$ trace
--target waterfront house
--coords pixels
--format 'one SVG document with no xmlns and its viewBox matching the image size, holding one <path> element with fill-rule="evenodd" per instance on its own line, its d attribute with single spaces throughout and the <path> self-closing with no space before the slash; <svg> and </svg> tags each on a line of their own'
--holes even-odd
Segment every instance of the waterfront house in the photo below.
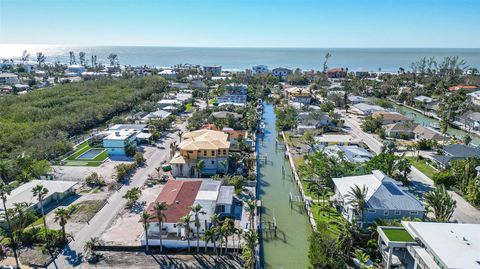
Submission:
<svg viewBox="0 0 480 269">
<path fill-rule="evenodd" d="M 69 65 L 66 70 L 65 72 L 66 76 L 73 77 L 78 77 L 82 76 L 82 72 L 83 74 L 86 70 L 86 68 L 84 66 L 80 65 Z"/>
<path fill-rule="evenodd" d="M 214 175 L 218 173 L 225 173 L 228 169 L 228 158 L 230 143 L 228 136 L 225 132 L 219 131 L 202 129 L 187 133 L 182 135 L 183 140 L 179 147 L 179 153 L 173 157 L 170 163 L 172 167 L 172 175 L 176 177 L 194 177 L 198 176 L 198 164 L 200 160 L 203 160 L 204 166 L 201 172 L 202 175 Z"/>
<path fill-rule="evenodd" d="M 433 98 L 421 95 L 422 96 L 418 96 L 414 97 L 414 100 L 415 102 L 420 104 L 421 105 L 428 104 L 434 102 L 434 99 Z"/>
<path fill-rule="evenodd" d="M 353 138 L 351 135 L 333 134 L 321 134 L 323 135 L 317 136 L 314 138 L 316 142 L 319 147 L 322 147 L 334 145 L 341 145 L 339 146 L 348 145 L 357 145 L 361 142 L 359 141 L 361 140 Z"/>
<path fill-rule="evenodd" d="M 203 234 L 207 228 L 211 225 L 211 217 L 215 213 L 222 217 L 231 216 L 234 211 L 234 190 L 233 186 L 222 186 L 220 181 L 193 179 L 184 179 L 180 180 L 168 180 L 157 198 L 147 208 L 147 212 L 152 216 L 149 220 L 149 224 L 148 232 L 150 245 L 159 245 L 159 224 L 154 207 L 156 202 L 160 203 L 165 202 L 168 208 L 163 212 L 165 219 L 163 224 L 161 233 L 164 245 L 172 247 L 186 247 L 186 240 L 185 227 L 180 223 L 182 218 L 188 214 L 192 214 L 192 221 L 195 215 L 191 212 L 192 207 L 196 205 L 201 205 L 204 213 L 199 215 L 200 224 L 199 231 L 199 235 Z M 196 233 L 196 228 L 193 222 L 190 225 L 190 237 Z M 145 245 L 145 235 L 142 235 L 140 244 Z"/>
<path fill-rule="evenodd" d="M 352 95 L 348 96 L 348 99 L 349 103 L 354 104 L 363 103 L 367 101 L 368 100 L 364 97 L 360 96 L 359 96 Z"/>
<path fill-rule="evenodd" d="M 452 161 L 475 157 L 480 158 L 480 148 L 475 147 L 462 144 L 453 144 L 451 145 L 445 145 L 442 150 L 442 155 L 431 155 L 431 159 L 435 165 L 443 169 L 449 168 Z"/>
<path fill-rule="evenodd" d="M 320 112 L 314 111 L 316 112 L 300 112 L 297 117 L 297 132 L 302 135 L 305 131 L 309 130 L 313 130 L 320 129 L 324 127 L 333 127 L 334 125 L 332 118 L 326 113 Z"/>
<path fill-rule="evenodd" d="M 114 131 L 107 136 L 103 140 L 103 146 L 107 151 L 109 156 L 123 157 L 126 156 L 126 151 L 127 147 L 131 146 L 135 147 L 137 144 L 137 137 L 136 137 L 139 132 L 134 129 L 119 129 Z"/>
<path fill-rule="evenodd" d="M 193 97 L 192 93 L 188 93 L 182 92 L 181 93 L 177 93 L 175 96 L 175 100 L 179 101 L 180 102 L 185 105 L 186 104 L 191 102 Z"/>
<path fill-rule="evenodd" d="M 328 78 L 332 78 L 332 79 L 336 78 L 336 79 L 340 78 L 344 78 L 347 76 L 348 68 L 332 68 L 328 70 L 327 71 L 326 73 Z"/>
<path fill-rule="evenodd" d="M 167 79 L 171 79 L 175 78 L 177 74 L 175 70 L 168 69 L 164 69 L 166 70 L 163 70 L 159 72 L 158 71 L 158 75 L 162 77 Z"/>
<path fill-rule="evenodd" d="M 17 84 L 19 83 L 18 76 L 18 75 L 11 73 L 0 73 L 0 85 L 6 85 Z"/>
<path fill-rule="evenodd" d="M 224 111 L 216 111 L 218 112 L 214 112 L 210 115 L 213 115 L 211 116 L 217 119 L 228 119 L 226 118 L 231 117 L 237 120 L 242 118 L 242 115 L 239 114 L 234 112 Z"/>
<path fill-rule="evenodd" d="M 312 99 L 312 94 L 308 87 L 299 87 L 295 86 L 293 87 L 286 87 L 285 90 L 285 94 L 288 100 L 292 102 L 302 103 L 300 104 L 306 105 L 310 104 L 310 103 Z"/>
<path fill-rule="evenodd" d="M 291 69 L 286 68 L 282 67 L 277 67 L 279 68 L 274 68 L 272 71 L 272 75 L 278 78 L 280 81 L 284 81 L 287 77 L 293 73 Z"/>
<path fill-rule="evenodd" d="M 334 156 L 338 157 L 342 156 L 346 161 L 360 164 L 369 161 L 373 156 L 374 155 L 367 150 L 356 145 L 348 146 L 332 145 L 334 146 L 328 146 L 324 148 L 324 152 L 328 155 L 330 156 Z"/>
<path fill-rule="evenodd" d="M 370 76 L 370 73 L 368 69 L 366 68 L 361 67 L 361 68 L 356 69 L 355 72 L 355 76 L 361 78 L 366 78 Z"/>
<path fill-rule="evenodd" d="M 480 224 L 445 223 L 429 222 L 420 222 L 402 221 L 402 227 L 393 227 L 381 226 L 377 227 L 378 237 L 378 249 L 382 257 L 383 268 L 388 269 L 395 268 L 418 269 L 455 269 L 460 268 L 479 269 L 480 267 L 480 233 Z"/>
<path fill-rule="evenodd" d="M 344 218 L 351 222 L 355 221 L 363 228 L 373 223 L 378 219 L 400 220 L 404 218 L 416 218 L 423 219 L 426 211 L 424 205 L 410 193 L 399 186 L 400 183 L 387 176 L 381 170 L 374 170 L 371 174 L 338 178 L 333 178 L 334 188 L 335 189 L 334 202 Z M 356 185 L 361 189 L 365 187 L 368 191 L 365 199 L 365 207 L 362 213 L 351 204 L 351 198 L 350 193 Z"/>
<path fill-rule="evenodd" d="M 224 94 L 221 96 L 217 98 L 217 102 L 220 106 L 224 104 L 228 104 L 245 106 L 247 103 L 247 85 L 243 84 L 238 84 L 232 83 L 224 86 Z"/>
<path fill-rule="evenodd" d="M 372 116 L 378 118 L 376 117 L 381 117 L 382 119 L 382 124 L 384 125 L 396 123 L 407 122 L 413 121 L 409 118 L 408 117 L 396 112 L 380 111 L 376 111 L 372 113 Z"/>
<path fill-rule="evenodd" d="M 386 136 L 394 138 L 411 139 L 415 137 L 414 129 L 419 125 L 410 121 L 404 121 L 406 122 L 401 122 L 389 124 L 383 127 L 385 131 Z"/>
<path fill-rule="evenodd" d="M 473 112 L 471 111 L 459 117 L 457 117 L 457 120 L 461 122 L 467 129 L 474 130 L 480 130 L 480 112 Z"/>
<path fill-rule="evenodd" d="M 433 140 L 442 143 L 448 140 L 448 138 L 444 135 L 439 132 L 428 127 L 425 127 L 421 125 L 417 125 L 413 130 L 413 132 L 415 135 L 415 139 L 418 140 L 424 139 L 429 140 Z"/>
<path fill-rule="evenodd" d="M 386 111 L 386 109 L 380 106 L 367 104 L 368 103 L 358 103 L 351 106 L 352 110 L 351 108 L 352 113 L 355 113 L 363 116 L 367 116 L 372 114 L 373 112 L 382 111 Z"/>
<path fill-rule="evenodd" d="M 479 107 L 480 107 L 480 90 L 473 92 L 466 95 L 468 96 L 470 101 L 474 106 Z"/>
<path fill-rule="evenodd" d="M 40 184 L 48 190 L 43 200 L 43 204 L 44 208 L 46 208 L 53 203 L 57 204 L 65 198 L 71 195 L 75 192 L 74 188 L 79 184 L 75 181 L 39 180 L 35 179 L 16 187 L 18 188 L 13 189 L 9 195 L 7 195 L 6 206 L 7 209 L 11 209 L 15 208 L 15 204 L 20 203 L 28 203 L 28 208 L 36 211 L 40 210 L 40 205 L 36 196 L 33 195 L 32 190 L 34 187 Z M 0 209 L 0 213 L 3 217 L 4 212 L 4 208 L 2 206 Z M 4 221 L 2 216 L 0 222 Z"/>
<path fill-rule="evenodd" d="M 208 74 L 212 76 L 220 76 L 222 71 L 222 66 L 203 66 L 203 72 L 204 74 Z"/>
<path fill-rule="evenodd" d="M 257 65 L 252 67 L 252 71 L 254 75 L 258 74 L 262 74 L 267 73 L 269 72 L 268 67 L 269 66 L 263 65 Z"/>
</svg>

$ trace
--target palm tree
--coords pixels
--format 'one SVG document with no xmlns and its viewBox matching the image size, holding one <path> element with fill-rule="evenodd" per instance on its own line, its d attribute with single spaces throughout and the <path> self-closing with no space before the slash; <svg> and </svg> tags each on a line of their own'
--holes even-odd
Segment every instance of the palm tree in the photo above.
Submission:
<svg viewBox="0 0 480 269">
<path fill-rule="evenodd" d="M 159 232 L 160 248 L 160 252 L 161 254 L 163 250 L 162 231 L 163 227 L 163 223 L 166 219 L 166 215 L 164 213 L 167 209 L 168 205 L 164 202 L 159 203 L 158 200 L 154 205 L 154 207 L 153 207 L 156 213 L 157 220 L 159 224 Z"/>
<path fill-rule="evenodd" d="M 225 253 L 229 252 L 228 251 L 228 237 L 233 234 L 235 229 L 234 222 L 229 218 L 228 218 L 224 220 L 221 229 L 225 230 L 223 235 L 225 240 Z"/>
<path fill-rule="evenodd" d="M 123 198 L 127 199 L 127 207 L 131 208 L 140 197 L 142 192 L 140 188 L 139 187 L 135 187 L 127 191 L 123 197 Z"/>
<path fill-rule="evenodd" d="M 224 173 L 226 174 L 229 172 L 227 171 L 228 165 L 228 159 L 227 159 L 225 160 L 224 160 L 220 162 L 221 164 L 224 168 Z"/>
<path fill-rule="evenodd" d="M 177 133 L 177 134 L 179 137 L 179 141 L 181 144 L 182 140 L 182 136 L 184 132 L 182 130 L 178 130 Z"/>
<path fill-rule="evenodd" d="M 192 222 L 191 218 L 191 214 L 187 214 L 187 215 L 182 217 L 180 220 L 181 223 L 184 228 L 185 235 L 187 240 L 188 248 L 189 253 L 190 251 L 190 233 L 191 235 L 190 223 Z"/>
<path fill-rule="evenodd" d="M 157 177 L 160 179 L 161 178 L 160 173 L 162 171 L 162 167 L 160 166 L 156 167 L 155 169 L 157 173 Z"/>
<path fill-rule="evenodd" d="M 205 163 L 204 160 L 199 160 L 197 164 L 198 174 L 199 178 L 203 177 L 202 176 L 203 168 L 205 167 Z"/>
<path fill-rule="evenodd" d="M 70 211 L 64 208 L 59 208 L 55 210 L 55 216 L 54 221 L 57 222 L 58 222 L 62 229 L 62 239 L 64 243 L 66 240 L 66 234 L 65 227 L 67 223 L 67 219 L 69 219 L 71 215 Z"/>
<path fill-rule="evenodd" d="M 43 204 L 43 201 L 45 197 L 48 192 L 48 189 L 47 189 L 40 184 L 37 184 L 32 190 L 33 195 L 37 197 L 37 201 L 38 200 L 40 205 L 43 222 L 45 231 L 45 236 L 46 242 L 49 242 L 48 238 L 48 234 L 46 221 L 45 216 Z"/>
<path fill-rule="evenodd" d="M 145 234 L 146 244 L 146 252 L 150 251 L 149 250 L 148 232 L 149 224 L 149 220 L 150 220 L 152 216 L 146 211 L 143 211 L 141 215 L 141 219 L 143 226 Z"/>
<path fill-rule="evenodd" d="M 207 213 L 203 211 L 203 207 L 199 204 L 197 204 L 192 207 L 192 211 L 194 214 L 195 218 L 195 222 L 197 241 L 197 252 L 199 252 L 199 241 L 200 237 L 199 233 L 200 225 L 201 227 L 199 216 L 201 214 L 203 215 Z"/>
<path fill-rule="evenodd" d="M 94 257 L 96 257 L 95 248 L 95 247 L 100 245 L 100 241 L 98 237 L 91 237 L 90 239 L 86 241 L 84 246 L 83 249 L 87 254 L 87 255 L 89 254 Z"/>
<path fill-rule="evenodd" d="M 235 229 L 234 233 L 236 234 L 238 238 L 237 245 L 235 249 L 235 251 L 237 254 L 240 248 L 241 238 L 241 237 L 243 233 L 243 229 L 239 228 L 235 228 Z"/>
<path fill-rule="evenodd" d="M 426 199 L 429 211 L 433 212 L 435 216 L 435 220 L 438 222 L 448 222 L 452 216 L 456 207 L 456 201 L 448 193 L 446 189 L 443 185 L 439 185 L 432 191 L 425 193 L 424 197 Z"/>
<path fill-rule="evenodd" d="M 351 187 L 351 189 L 346 196 L 350 199 L 347 203 L 351 205 L 356 209 L 360 216 L 361 220 L 362 221 L 363 221 L 363 217 L 366 201 L 365 202 L 368 191 L 368 189 L 365 185 L 361 188 L 357 185 L 353 186 L 355 187 Z"/>
<path fill-rule="evenodd" d="M 13 252 L 17 268 L 20 268 L 17 254 L 16 249 L 16 244 L 14 236 L 12 230 L 10 218 L 9 213 L 6 206 L 7 195 L 9 195 L 11 191 L 11 187 L 2 180 L 0 180 L 0 197 L 3 203 L 4 212 L 7 223 L 8 233 L 10 236 L 11 245 Z"/>
<path fill-rule="evenodd" d="M 244 202 L 246 206 L 246 208 L 249 214 L 250 220 L 250 229 L 253 230 L 254 228 L 254 219 L 256 207 L 256 200 L 248 200 Z"/>
<path fill-rule="evenodd" d="M 207 251 L 207 246 L 209 242 L 213 242 L 214 244 L 214 250 L 216 253 L 215 239 L 216 241 L 216 233 L 215 228 L 211 227 L 212 228 L 207 229 L 204 234 L 203 237 L 204 242 L 205 240 L 205 254 Z"/>
<path fill-rule="evenodd" d="M 247 232 L 243 233 L 244 244 L 243 255 L 245 263 L 245 267 L 247 268 L 251 268 L 253 269 L 255 264 L 255 250 L 258 240 L 258 236 L 256 232 L 252 230 L 248 230 Z"/>
<path fill-rule="evenodd" d="M 372 268 L 371 266 L 367 266 L 366 263 L 370 260 L 370 256 L 361 250 L 359 249 L 355 249 L 354 253 L 354 257 L 357 259 L 360 264 L 360 269 L 365 269 Z"/>
</svg>

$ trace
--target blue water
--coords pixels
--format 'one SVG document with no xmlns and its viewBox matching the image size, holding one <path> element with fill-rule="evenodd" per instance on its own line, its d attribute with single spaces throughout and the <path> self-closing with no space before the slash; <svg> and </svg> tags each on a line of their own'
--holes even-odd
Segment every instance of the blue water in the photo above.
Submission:
<svg viewBox="0 0 480 269">
<path fill-rule="evenodd" d="M 436 57 L 438 61 L 447 56 L 457 56 L 466 60 L 469 66 L 480 68 L 480 49 L 365 49 L 315 48 L 311 49 L 305 48 L 197 48 L 183 47 L 97 46 L 82 47 L 64 46 L 26 45 L 10 45 L 0 44 L 0 58 L 19 58 L 25 48 L 32 55 L 30 59 L 35 60 L 35 55 L 39 50 L 47 56 L 48 63 L 57 61 L 68 62 L 69 58 L 68 51 L 74 51 L 77 55 L 81 50 L 87 54 L 87 60 L 91 59 L 92 54 L 97 55 L 97 62 L 108 64 L 107 56 L 111 53 L 118 54 L 120 64 L 132 65 L 171 66 L 176 64 L 187 63 L 203 65 L 220 65 L 226 69 L 241 69 L 250 68 L 254 65 L 264 64 L 272 68 L 281 66 L 295 68 L 319 70 L 323 68 L 324 55 L 329 52 L 332 56 L 327 64 L 331 67 L 347 67 L 353 71 L 360 68 L 365 68 L 371 71 L 376 71 L 380 68 L 384 71 L 397 71 L 400 66 L 408 70 L 411 63 L 423 57 Z"/>
<path fill-rule="evenodd" d="M 102 152 L 105 150 L 103 149 L 91 149 L 77 157 L 77 159 L 86 160 L 90 160 L 94 158 Z"/>
</svg>

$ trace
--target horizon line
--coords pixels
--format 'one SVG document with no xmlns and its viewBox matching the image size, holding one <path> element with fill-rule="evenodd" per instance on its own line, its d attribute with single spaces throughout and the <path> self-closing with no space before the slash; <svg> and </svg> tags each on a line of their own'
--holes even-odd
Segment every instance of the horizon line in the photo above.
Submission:
<svg viewBox="0 0 480 269">
<path fill-rule="evenodd" d="M 193 46 L 171 45 L 98 45 L 90 44 L 92 45 L 83 44 L 79 45 L 67 44 L 46 44 L 24 43 L 0 43 L 0 46 L 43 46 L 84 47 L 141 47 L 164 48 L 190 48 L 223 49 L 480 49 L 480 47 L 341 47 L 343 46 L 335 47 L 280 47 L 258 46 Z"/>
</svg>

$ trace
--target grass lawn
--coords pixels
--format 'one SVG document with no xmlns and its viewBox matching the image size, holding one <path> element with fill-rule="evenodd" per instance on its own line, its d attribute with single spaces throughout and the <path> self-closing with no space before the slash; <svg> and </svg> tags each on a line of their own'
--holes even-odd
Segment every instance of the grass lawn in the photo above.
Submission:
<svg viewBox="0 0 480 269">
<path fill-rule="evenodd" d="M 100 166 L 103 162 L 104 160 L 108 158 L 108 152 L 105 150 L 95 157 L 96 158 L 90 159 L 83 159 L 81 160 L 76 158 L 93 148 L 89 145 L 88 141 L 86 141 L 76 147 L 76 151 L 71 155 L 64 159 L 65 165 L 72 166 L 95 166 L 93 167 Z"/>
<path fill-rule="evenodd" d="M 413 166 L 419 170 L 427 176 L 432 179 L 433 175 L 436 173 L 438 173 L 438 171 L 429 165 L 428 165 L 426 160 L 419 159 L 417 162 L 417 159 L 414 157 L 407 157 L 407 159 L 411 162 Z"/>
<path fill-rule="evenodd" d="M 393 229 L 383 228 L 382 230 L 390 241 L 399 242 L 414 242 L 414 240 L 408 232 L 404 229 Z"/>
<path fill-rule="evenodd" d="M 326 209 L 319 211 L 320 207 L 321 206 L 317 203 L 312 206 L 312 210 L 316 224 L 320 227 L 327 227 L 328 232 L 331 233 L 337 234 L 339 231 L 337 222 L 341 222 L 346 220 L 338 213 L 334 207 L 330 207 Z"/>
<path fill-rule="evenodd" d="M 208 103 L 210 104 L 208 105 L 211 105 L 217 102 L 217 100 L 215 97 L 214 99 L 210 99 Z"/>
<path fill-rule="evenodd" d="M 105 200 L 86 200 L 76 204 L 77 208 L 72 213 L 70 221 L 75 222 L 87 222 L 104 206 Z"/>
<path fill-rule="evenodd" d="M 185 105 L 185 110 L 188 112 L 194 107 L 191 103 L 189 103 Z"/>
</svg>

